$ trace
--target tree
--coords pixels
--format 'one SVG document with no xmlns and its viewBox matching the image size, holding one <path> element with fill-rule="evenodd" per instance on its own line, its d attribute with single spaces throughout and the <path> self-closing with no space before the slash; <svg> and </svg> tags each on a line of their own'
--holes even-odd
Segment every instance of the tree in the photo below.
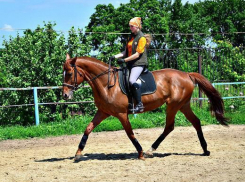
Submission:
<svg viewBox="0 0 245 182">
<path fill-rule="evenodd" d="M 67 45 L 66 40 L 62 33 L 58 34 L 54 29 L 55 24 L 47 23 L 42 27 L 38 26 L 35 31 L 28 30 L 24 31 L 24 36 L 22 37 L 18 36 L 9 40 L 5 40 L 4 43 L 5 48 L 0 59 L 0 63 L 4 65 L 1 68 L 7 67 L 6 81 L 8 87 L 17 88 L 52 86 L 62 85 L 63 77 L 63 64 L 65 61 L 65 56 L 68 51 L 74 55 L 80 56 L 84 55 L 88 55 L 91 50 L 89 45 L 90 43 L 85 40 L 85 36 L 79 29 L 77 34 L 73 27 L 69 33 Z M 25 124 L 33 123 L 34 117 L 34 107 L 18 107 L 16 109 L 19 115 L 11 114 L 12 110 L 1 110 L 1 115 L 0 124 Z M 6 98 L 1 104 L 5 105 L 18 104 L 26 104 L 33 103 L 33 94 L 29 91 L 18 91 L 18 94 L 14 91 L 5 91 L 1 93 L 1 98 Z M 38 93 L 40 103 L 54 101 L 58 101 L 62 100 L 62 96 L 60 90 L 53 90 L 39 90 Z M 57 117 L 56 110 L 56 104 L 44 107 L 40 107 L 40 113 L 42 113 L 41 117 L 45 118 L 48 122 L 53 117 Z"/>
<path fill-rule="evenodd" d="M 128 23 L 131 18 L 138 16 L 142 18 L 143 24 L 143 31 L 146 33 L 157 34 L 168 33 L 168 23 L 169 15 L 168 11 L 170 7 L 171 1 L 167 0 L 160 0 L 162 1 L 152 0 L 148 1 L 144 0 L 132 0 L 127 4 L 122 4 L 119 8 L 115 9 L 111 4 L 107 5 L 97 5 L 95 13 L 91 16 L 91 20 L 86 28 L 86 32 L 94 32 L 90 34 L 94 50 L 96 50 L 101 54 L 97 57 L 107 59 L 111 55 L 123 51 L 124 48 L 130 33 Z M 166 37 L 161 35 L 156 35 L 154 40 L 152 46 L 156 48 L 162 48 L 165 46 L 164 41 Z M 122 32 L 127 34 L 108 34 L 111 32 Z M 98 32 L 98 34 L 95 33 Z"/>
<path fill-rule="evenodd" d="M 243 0 L 217 0 L 213 1 L 209 0 L 206 0 L 206 1 L 198 3 L 197 6 L 203 11 L 200 11 L 202 16 L 207 18 L 208 27 L 209 27 L 212 34 L 215 40 L 229 40 L 232 44 L 234 46 L 240 46 L 240 45 L 244 46 L 245 44 L 245 38 L 244 34 L 238 34 L 234 32 L 245 32 L 245 1 Z"/>
<path fill-rule="evenodd" d="M 244 45 L 245 39 L 244 34 L 237 34 L 233 32 L 245 32 L 245 12 L 243 7 L 245 7 L 243 0 L 217 0 L 213 1 L 209 0 L 192 4 L 187 3 L 183 5 L 180 0 L 175 0 L 172 4 L 172 0 L 130 0 L 130 3 L 122 4 L 116 9 L 111 5 L 97 5 L 95 13 L 90 17 L 90 21 L 85 31 L 71 27 L 67 40 L 62 33 L 58 33 L 54 30 L 55 24 L 49 23 L 45 23 L 43 27 L 38 26 L 35 31 L 29 30 L 24 31 L 24 36 L 10 37 L 10 39 L 4 41 L 4 47 L 0 52 L 0 81 L 1 87 L 25 87 L 62 85 L 62 66 L 65 60 L 66 53 L 69 52 L 72 57 L 78 56 L 89 55 L 96 53 L 98 59 L 106 62 L 110 56 L 123 51 L 130 33 L 128 23 L 130 19 L 137 16 L 142 18 L 143 24 L 143 32 L 153 34 L 153 40 L 148 55 L 150 70 L 160 69 L 168 67 L 175 68 L 185 71 L 197 71 L 197 58 L 201 53 L 201 51 L 185 51 L 184 48 L 193 48 L 197 47 L 202 48 L 206 46 L 207 40 L 211 40 L 217 44 L 219 50 L 208 50 L 203 57 L 203 62 L 207 67 L 203 73 L 206 74 L 215 67 L 220 68 L 219 72 L 215 73 L 212 80 L 217 80 L 244 81 L 244 49 L 235 46 Z M 25 124 L 33 123 L 34 117 L 34 109 L 31 107 L 16 108 L 15 113 L 10 110 L 0 110 L 0 124 Z M 0 100 L 1 105 L 20 104 L 26 104 L 33 103 L 33 94 L 29 91 L 17 92 L 8 91 L 4 92 L 0 92 L 0 97 L 8 99 Z M 61 92 L 58 90 L 40 90 L 38 94 L 39 96 L 39 102 L 62 101 Z M 39 108 L 44 120 L 48 121 L 55 117 L 59 117 L 57 106 L 53 105 Z M 83 100 L 92 100 L 92 92 L 82 89 L 75 93 L 74 101 Z M 70 105 L 65 107 L 65 111 L 70 111 L 70 107 L 76 110 L 82 110 L 87 113 L 93 113 L 95 109 L 93 104 L 82 108 L 79 106 Z M 214 62 L 215 58 L 218 60 L 225 56 L 229 57 L 226 62 Z M 172 50 L 179 47 L 180 49 Z M 117 65 L 114 61 L 113 65 Z"/>
<path fill-rule="evenodd" d="M 173 3 L 171 11 L 171 18 L 169 23 L 171 38 L 169 41 L 169 47 L 172 48 L 187 48 L 200 47 L 204 45 L 207 38 L 210 36 L 209 29 L 206 22 L 206 17 L 202 17 L 200 13 L 200 7 L 195 4 L 189 4 L 188 2 L 183 6 L 181 2 L 181 0 L 177 0 Z"/>
<path fill-rule="evenodd" d="M 6 87 L 7 85 L 7 80 L 6 76 L 7 74 L 7 70 L 5 65 L 3 61 L 3 60 L 0 59 L 0 87 Z M 1 58 L 4 51 L 4 49 L 0 49 L 0 56 Z"/>
</svg>

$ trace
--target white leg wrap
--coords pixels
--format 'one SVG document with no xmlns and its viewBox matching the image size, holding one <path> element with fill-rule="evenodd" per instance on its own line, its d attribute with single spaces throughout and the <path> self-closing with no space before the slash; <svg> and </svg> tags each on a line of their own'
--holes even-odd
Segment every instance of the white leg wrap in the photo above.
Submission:
<svg viewBox="0 0 245 182">
<path fill-rule="evenodd" d="M 155 149 L 151 147 L 146 153 L 145 152 L 146 157 L 153 157 L 153 152 L 156 151 Z"/>
</svg>

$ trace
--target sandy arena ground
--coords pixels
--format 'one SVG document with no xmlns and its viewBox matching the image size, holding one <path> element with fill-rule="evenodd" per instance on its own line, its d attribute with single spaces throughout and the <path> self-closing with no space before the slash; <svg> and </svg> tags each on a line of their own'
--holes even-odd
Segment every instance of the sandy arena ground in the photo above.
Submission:
<svg viewBox="0 0 245 182">
<path fill-rule="evenodd" d="M 162 181 L 173 182 L 194 181 L 220 182 L 231 181 L 245 181 L 245 125 L 236 126 L 232 125 L 228 128 L 221 126 L 211 125 L 209 126 L 204 126 L 203 130 L 211 155 L 207 157 L 200 156 L 202 150 L 195 131 L 193 127 L 176 127 L 174 131 L 168 136 L 155 153 L 155 157 L 146 159 L 145 161 L 138 160 L 136 151 L 124 131 L 93 133 L 90 135 L 84 152 L 85 156 L 83 160 L 77 163 L 73 163 L 73 157 L 79 143 L 82 135 L 65 136 L 42 139 L 37 138 L 25 140 L 9 140 L 0 142 L 0 182 L 89 182 L 132 182 L 140 182 L 145 181 L 149 182 Z M 134 131 L 138 140 L 146 152 L 151 145 L 162 132 L 164 128 L 155 128 L 153 129 L 140 129 Z"/>
</svg>

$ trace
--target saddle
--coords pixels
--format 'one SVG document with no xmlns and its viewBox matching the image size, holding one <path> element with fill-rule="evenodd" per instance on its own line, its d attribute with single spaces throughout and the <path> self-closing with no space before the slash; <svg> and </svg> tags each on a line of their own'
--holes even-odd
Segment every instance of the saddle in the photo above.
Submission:
<svg viewBox="0 0 245 182">
<path fill-rule="evenodd" d="M 141 91 L 141 95 L 148 95 L 154 93 L 156 90 L 156 85 L 155 80 L 152 73 L 147 69 L 145 69 L 140 76 L 137 81 L 138 85 L 139 84 Z M 125 95 L 130 96 L 132 95 L 130 90 L 129 77 L 130 71 L 125 67 L 123 67 L 118 70 L 119 80 L 119 84 L 122 91 Z"/>
</svg>

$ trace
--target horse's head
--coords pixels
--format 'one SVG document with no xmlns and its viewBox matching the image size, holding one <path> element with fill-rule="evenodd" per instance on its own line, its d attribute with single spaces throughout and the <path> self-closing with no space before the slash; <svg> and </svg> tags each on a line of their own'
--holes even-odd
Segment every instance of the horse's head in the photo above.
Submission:
<svg viewBox="0 0 245 182">
<path fill-rule="evenodd" d="M 63 85 L 63 97 L 66 99 L 71 99 L 73 95 L 73 92 L 78 89 L 78 85 L 82 83 L 84 80 L 84 73 L 81 68 L 77 67 L 76 63 L 77 61 L 77 57 L 75 58 L 70 58 L 69 54 L 67 54 L 66 57 L 66 61 L 63 66 L 63 76 L 64 80 Z"/>
</svg>

